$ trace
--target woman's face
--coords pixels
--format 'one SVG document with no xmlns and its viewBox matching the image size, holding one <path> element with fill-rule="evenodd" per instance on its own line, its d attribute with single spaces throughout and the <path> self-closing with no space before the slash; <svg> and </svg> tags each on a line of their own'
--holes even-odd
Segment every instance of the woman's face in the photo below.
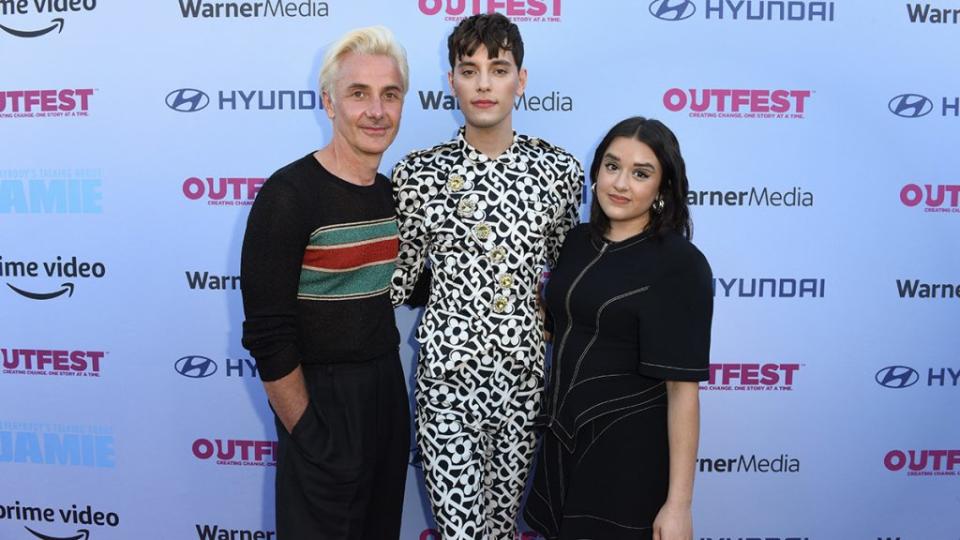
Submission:
<svg viewBox="0 0 960 540">
<path fill-rule="evenodd" d="M 650 220 L 651 207 L 659 191 L 662 175 L 661 165 L 652 149 L 644 143 L 631 138 L 617 137 L 611 142 L 603 156 L 597 176 L 597 183 L 595 196 L 601 208 L 610 221 L 611 230 L 632 233 L 643 232 Z"/>
</svg>

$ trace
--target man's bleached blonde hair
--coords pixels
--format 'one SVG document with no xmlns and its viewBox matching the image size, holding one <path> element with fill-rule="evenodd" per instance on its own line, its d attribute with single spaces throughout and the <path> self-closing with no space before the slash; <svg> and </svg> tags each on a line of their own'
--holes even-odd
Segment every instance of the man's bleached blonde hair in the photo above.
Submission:
<svg viewBox="0 0 960 540">
<path fill-rule="evenodd" d="M 373 55 L 384 55 L 393 59 L 398 67 L 402 80 L 402 90 L 405 95 L 409 86 L 407 57 L 404 49 L 399 43 L 392 32 L 384 26 L 371 26 L 350 31 L 328 49 L 325 55 L 319 78 L 320 89 L 328 94 L 332 101 L 334 97 L 334 87 L 343 58 L 350 53 Z"/>
</svg>

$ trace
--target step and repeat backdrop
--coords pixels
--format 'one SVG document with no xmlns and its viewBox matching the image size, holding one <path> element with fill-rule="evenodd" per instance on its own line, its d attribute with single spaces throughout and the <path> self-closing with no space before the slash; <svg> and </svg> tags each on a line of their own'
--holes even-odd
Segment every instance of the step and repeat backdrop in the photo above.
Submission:
<svg viewBox="0 0 960 540">
<path fill-rule="evenodd" d="M 408 50 L 412 73 L 400 134 L 382 162 L 384 173 L 404 154 L 451 138 L 463 119 L 446 83 L 446 37 L 459 19 L 476 12 L 501 11 L 519 22 L 527 46 L 528 92 L 516 102 L 515 128 L 569 149 L 587 165 L 595 146 L 612 123 L 635 114 L 661 119 L 677 133 L 688 164 L 696 242 L 715 271 L 715 315 L 711 378 L 702 388 L 702 433 L 694 506 L 696 539 L 844 539 L 957 540 L 960 536 L 960 178 L 960 70 L 960 2 L 697 0 L 331 0 L 206 1 L 0 0 L 0 539 L 275 539 L 273 501 L 276 437 L 255 364 L 240 343 L 243 315 L 238 281 L 239 255 L 247 212 L 265 178 L 281 166 L 326 144 L 331 134 L 315 83 L 325 47 L 351 27 L 389 25 Z M 411 452 L 402 539 L 436 540 L 416 455 Z M 414 369 L 413 328 L 420 313 L 403 308 L 397 311 L 405 372 Z M 539 538 L 522 525 L 520 539 Z"/>
</svg>

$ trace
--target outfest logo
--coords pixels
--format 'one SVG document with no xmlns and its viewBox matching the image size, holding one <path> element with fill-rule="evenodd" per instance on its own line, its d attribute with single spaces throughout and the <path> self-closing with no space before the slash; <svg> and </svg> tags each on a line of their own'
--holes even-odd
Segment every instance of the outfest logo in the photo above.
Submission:
<svg viewBox="0 0 960 540">
<path fill-rule="evenodd" d="M 960 476 L 960 449 L 913 449 L 903 450 L 895 449 L 886 453 L 883 460 L 885 468 L 891 472 L 906 472 L 906 476 Z"/>
<path fill-rule="evenodd" d="M 92 88 L 70 88 L 62 89 L 0 90 L 0 119 L 23 118 L 42 118 L 85 117 L 89 116 L 90 99 L 97 90 Z"/>
<path fill-rule="evenodd" d="M 64 30 L 66 17 L 73 14 L 94 11 L 97 6 L 97 0 L 0 0 L 0 15 L 4 16 L 3 22 L 0 26 L 0 32 L 19 38 L 36 38 L 54 33 L 59 34 Z"/>
<path fill-rule="evenodd" d="M 787 89 L 718 89 L 714 88 L 700 89 L 693 88 L 683 89 L 674 87 L 667 90 L 662 99 L 664 107 L 671 112 L 688 111 L 689 116 L 693 118 L 767 119 L 805 119 L 807 101 L 813 94 L 813 90 Z"/>
<path fill-rule="evenodd" d="M 266 179 L 261 177 L 211 177 L 188 177 L 182 184 L 183 195 L 188 199 L 194 201 L 205 201 L 208 206 L 247 206 L 251 205 Z"/>
<path fill-rule="evenodd" d="M 443 16 L 445 21 L 458 21 L 476 14 L 497 12 L 506 15 L 514 22 L 561 22 L 563 0 L 416 0 L 421 13 L 428 16 Z"/>
<path fill-rule="evenodd" d="M 907 183 L 900 190 L 900 200 L 903 205 L 909 208 L 922 208 L 924 213 L 939 213 L 960 215 L 960 184 L 925 184 Z"/>
<path fill-rule="evenodd" d="M 0 358 L 2 358 L 2 373 L 10 375 L 68 376 L 79 377 L 100 377 L 101 363 L 107 352 L 99 351 L 48 349 L 0 348 Z"/>
<path fill-rule="evenodd" d="M 710 371 L 709 380 L 700 385 L 700 390 L 715 391 L 794 391 L 795 378 L 802 365 L 797 363 L 721 363 L 710 365 Z"/>
<path fill-rule="evenodd" d="M 216 439 L 197 438 L 192 445 L 192 453 L 198 460 L 215 460 L 216 464 L 227 466 L 255 466 L 272 467 L 276 466 L 276 460 L 278 445 L 277 441 L 254 440 Z"/>
</svg>

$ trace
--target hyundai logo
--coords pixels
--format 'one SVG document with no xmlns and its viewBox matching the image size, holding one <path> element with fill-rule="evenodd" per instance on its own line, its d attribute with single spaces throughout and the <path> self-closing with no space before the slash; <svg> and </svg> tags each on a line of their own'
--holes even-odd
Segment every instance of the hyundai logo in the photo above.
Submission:
<svg viewBox="0 0 960 540">
<path fill-rule="evenodd" d="M 696 6 L 692 0 L 654 0 L 650 5 L 649 10 L 651 14 L 659 19 L 667 21 L 675 21 L 684 20 L 693 16 L 696 11 Z"/>
<path fill-rule="evenodd" d="M 217 371 L 218 367 L 216 363 L 211 359 L 203 356 L 192 355 L 179 358 L 175 364 L 175 368 L 177 372 L 184 376 L 192 378 L 203 378 L 211 376 Z"/>
<path fill-rule="evenodd" d="M 206 93 L 200 90 L 188 88 L 171 91 L 166 97 L 166 103 L 169 108 L 179 112 L 195 112 L 204 109 L 209 103 L 209 98 Z"/>
<path fill-rule="evenodd" d="M 916 94 L 902 94 L 891 99 L 888 104 L 889 111 L 898 116 L 906 118 L 914 118 L 924 116 L 930 113 L 933 108 L 933 102 L 928 98 L 924 96 Z"/>
<path fill-rule="evenodd" d="M 897 389 L 911 386 L 919 381 L 919 375 L 917 371 L 907 366 L 890 366 L 882 369 L 877 372 L 875 378 L 877 383 L 885 387 Z"/>
</svg>

